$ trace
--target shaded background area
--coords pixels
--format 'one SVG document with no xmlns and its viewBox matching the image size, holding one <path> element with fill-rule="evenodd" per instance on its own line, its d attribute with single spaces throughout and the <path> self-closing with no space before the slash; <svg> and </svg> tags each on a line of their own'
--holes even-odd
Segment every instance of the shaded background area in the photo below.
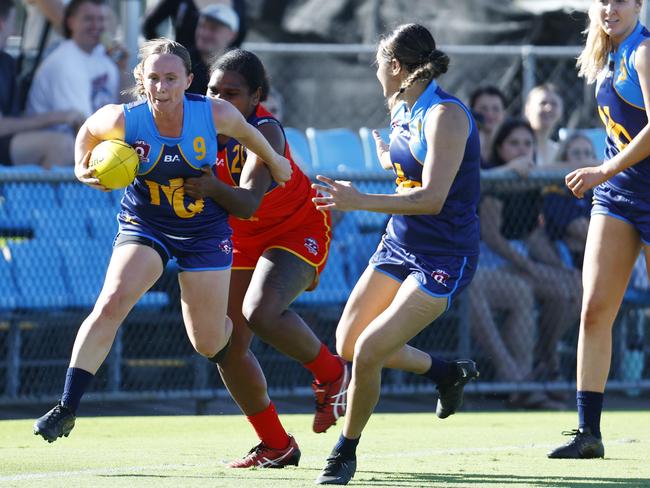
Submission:
<svg viewBox="0 0 650 488">
<path fill-rule="evenodd" d="M 272 83 L 285 99 L 286 124 L 298 128 L 314 127 L 325 128 L 343 126 L 355 129 L 363 126 L 382 127 L 388 124 L 387 111 L 375 73 L 373 48 L 381 34 L 402 23 L 416 21 L 430 28 L 440 46 L 485 46 L 488 50 L 458 53 L 452 49 L 450 71 L 440 79 L 444 88 L 465 100 L 476 87 L 485 84 L 494 84 L 504 91 L 508 99 L 510 114 L 519 114 L 525 90 L 524 64 L 528 61 L 515 53 L 499 53 L 499 46 L 528 45 L 567 47 L 583 43 L 581 32 L 587 23 L 586 12 L 573 10 L 541 10 L 540 4 L 548 3 L 552 9 L 558 2 L 535 1 L 537 13 L 524 8 L 528 2 L 468 0 L 327 0 L 249 0 L 247 4 L 249 17 L 247 42 L 265 61 L 272 76 Z M 596 124 L 592 92 L 576 75 L 574 54 L 567 56 L 545 57 L 533 61 L 534 83 L 550 82 L 558 85 L 567 103 L 563 125 L 589 127 Z M 269 53 L 259 43 L 303 43 L 364 44 L 368 50 L 364 53 L 352 50 L 348 54 L 304 53 Z"/>
</svg>

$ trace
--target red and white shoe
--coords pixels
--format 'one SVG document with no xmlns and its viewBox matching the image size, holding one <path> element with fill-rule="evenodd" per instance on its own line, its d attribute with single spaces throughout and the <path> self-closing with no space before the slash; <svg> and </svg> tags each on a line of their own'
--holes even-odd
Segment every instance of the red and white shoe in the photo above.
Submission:
<svg viewBox="0 0 650 488">
<path fill-rule="evenodd" d="M 283 468 L 290 465 L 298 466 L 301 455 L 300 450 L 293 436 L 288 435 L 290 441 L 288 446 L 283 449 L 274 449 L 267 446 L 262 442 L 251 449 L 247 455 L 243 458 L 230 462 L 227 467 L 234 468 Z"/>
<path fill-rule="evenodd" d="M 347 391 L 350 380 L 350 374 L 347 367 L 347 362 L 341 358 L 337 356 L 342 366 L 343 371 L 340 377 L 333 382 L 320 384 L 315 379 L 312 384 L 312 388 L 314 392 L 316 405 L 316 411 L 313 423 L 313 432 L 320 433 L 326 432 L 328 428 L 335 424 L 339 418 L 345 415 L 347 404 Z"/>
</svg>

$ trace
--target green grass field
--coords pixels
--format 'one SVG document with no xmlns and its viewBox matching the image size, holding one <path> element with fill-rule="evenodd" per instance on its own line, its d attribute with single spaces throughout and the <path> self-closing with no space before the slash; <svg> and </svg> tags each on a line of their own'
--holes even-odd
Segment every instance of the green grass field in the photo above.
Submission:
<svg viewBox="0 0 650 488">
<path fill-rule="evenodd" d="M 574 425 L 575 413 L 461 413 L 441 422 L 432 414 L 378 414 L 373 417 L 362 439 L 358 453 L 358 471 L 350 486 L 383 487 L 577 487 L 650 487 L 650 416 L 647 412 L 607 412 L 603 420 L 607 459 L 575 461 L 548 460 L 545 456 L 547 450 L 565 441 L 559 432 Z M 301 467 L 278 470 L 235 470 L 224 467 L 224 461 L 245 454 L 256 440 L 244 418 L 237 416 L 197 416 L 80 418 L 70 437 L 50 444 L 31 434 L 32 420 L 0 421 L 0 486 L 31 487 L 295 487 L 312 486 L 340 432 L 337 426 L 321 436 L 310 432 L 311 415 L 289 415 L 283 417 L 287 429 L 296 436 L 302 451 Z"/>
</svg>

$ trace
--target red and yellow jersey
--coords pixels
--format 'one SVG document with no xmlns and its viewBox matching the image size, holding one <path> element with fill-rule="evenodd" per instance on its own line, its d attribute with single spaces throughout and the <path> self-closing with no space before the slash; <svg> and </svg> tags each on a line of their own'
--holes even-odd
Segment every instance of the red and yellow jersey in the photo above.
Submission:
<svg viewBox="0 0 650 488">
<path fill-rule="evenodd" d="M 283 188 L 273 181 L 266 192 L 259 208 L 250 219 L 242 219 L 230 216 L 230 224 L 236 237 L 243 237 L 257 234 L 271 228 L 281 225 L 288 230 L 304 223 L 306 218 L 312 219 L 316 216 L 314 204 L 311 200 L 316 194 L 309 179 L 293 160 L 288 143 L 285 141 L 284 156 L 290 161 L 292 168 L 292 176 Z M 236 140 L 231 138 L 224 147 L 219 147 L 218 160 L 215 171 L 218 178 L 227 183 L 234 186 L 239 186 L 243 163 L 246 159 L 246 149 Z M 258 105 L 256 111 L 248 118 L 248 122 L 255 127 L 268 123 L 280 123 L 262 105 Z"/>
</svg>

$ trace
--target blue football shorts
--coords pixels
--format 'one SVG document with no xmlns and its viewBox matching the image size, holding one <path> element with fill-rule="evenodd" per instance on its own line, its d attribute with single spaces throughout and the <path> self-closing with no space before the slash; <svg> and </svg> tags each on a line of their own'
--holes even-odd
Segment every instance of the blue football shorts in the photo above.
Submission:
<svg viewBox="0 0 650 488">
<path fill-rule="evenodd" d="M 626 222 L 633 226 L 639 233 L 642 241 L 646 245 L 650 245 L 650 195 L 636 195 L 620 191 L 605 182 L 594 189 L 593 202 L 591 215 L 606 215 Z"/>
<path fill-rule="evenodd" d="M 182 238 L 169 235 L 153 229 L 142 222 L 133 222 L 120 213 L 118 220 L 119 224 L 119 230 L 114 242 L 114 247 L 134 243 L 151 247 L 158 252 L 165 266 L 169 260 L 174 260 L 180 271 L 208 271 L 229 269 L 232 265 L 233 249 L 230 237 L 226 237 L 230 232 L 228 228 L 221 234 Z"/>
<path fill-rule="evenodd" d="M 428 254 L 410 251 L 388 237 L 384 235 L 377 250 L 370 259 L 369 263 L 377 270 L 401 282 L 410 276 L 417 281 L 420 289 L 431 296 L 441 298 L 448 298 L 447 310 L 451 305 L 452 300 L 469 285 L 476 271 L 479 256 L 459 256 L 439 254 Z"/>
</svg>

